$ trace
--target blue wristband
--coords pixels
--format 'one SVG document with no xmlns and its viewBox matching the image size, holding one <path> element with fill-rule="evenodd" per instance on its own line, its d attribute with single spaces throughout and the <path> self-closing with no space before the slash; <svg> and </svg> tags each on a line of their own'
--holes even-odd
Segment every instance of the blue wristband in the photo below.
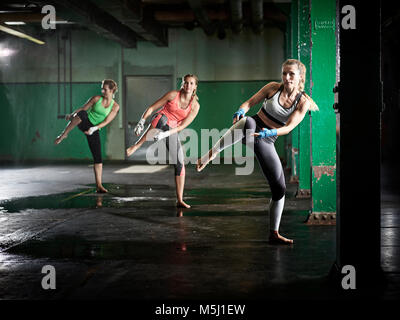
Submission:
<svg viewBox="0 0 400 320">
<path fill-rule="evenodd" d="M 243 118 L 245 114 L 245 111 L 242 109 L 240 109 L 234 113 L 233 118 L 237 118 L 235 117 L 239 116 L 239 119 Z"/>
<path fill-rule="evenodd" d="M 257 133 L 259 133 L 258 138 L 264 138 L 274 136 L 278 135 L 277 134 L 277 130 L 275 129 L 267 129 L 265 128 L 261 131 Z"/>
</svg>

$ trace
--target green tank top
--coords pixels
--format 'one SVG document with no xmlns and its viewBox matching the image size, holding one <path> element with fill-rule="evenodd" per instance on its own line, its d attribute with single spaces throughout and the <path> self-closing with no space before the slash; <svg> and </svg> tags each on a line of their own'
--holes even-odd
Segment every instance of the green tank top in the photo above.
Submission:
<svg viewBox="0 0 400 320">
<path fill-rule="evenodd" d="M 102 104 L 103 97 L 101 97 L 92 107 L 87 113 L 88 115 L 89 121 L 95 126 L 104 121 L 104 119 L 108 116 L 112 109 L 114 103 L 113 99 L 110 104 L 106 109 Z"/>
</svg>

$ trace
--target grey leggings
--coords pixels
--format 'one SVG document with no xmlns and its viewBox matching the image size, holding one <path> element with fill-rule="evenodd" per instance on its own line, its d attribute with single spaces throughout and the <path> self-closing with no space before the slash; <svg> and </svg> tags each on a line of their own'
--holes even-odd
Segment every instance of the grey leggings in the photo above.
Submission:
<svg viewBox="0 0 400 320">
<path fill-rule="evenodd" d="M 219 152 L 240 140 L 245 144 L 253 149 L 260 166 L 270 186 L 272 194 L 272 200 L 277 201 L 281 199 L 285 195 L 286 187 L 284 173 L 282 165 L 274 145 L 277 137 L 261 138 L 254 138 L 251 134 L 262 130 L 265 125 L 259 117 L 257 115 L 243 118 L 234 124 L 215 145 L 213 149 L 218 152 Z M 241 134 L 233 134 L 233 130 L 241 130 Z"/>
<path fill-rule="evenodd" d="M 185 176 L 184 156 L 182 147 L 177 133 L 175 133 L 166 138 L 166 146 L 169 153 L 170 161 L 174 164 L 175 172 L 175 176 Z M 171 130 L 167 123 L 167 117 L 163 114 L 157 123 L 155 128 L 165 131 Z"/>
</svg>

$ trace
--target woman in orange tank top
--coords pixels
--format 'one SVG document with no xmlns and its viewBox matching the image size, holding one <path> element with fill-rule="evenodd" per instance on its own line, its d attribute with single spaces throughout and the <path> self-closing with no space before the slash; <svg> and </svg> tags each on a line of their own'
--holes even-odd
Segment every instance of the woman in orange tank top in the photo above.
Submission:
<svg viewBox="0 0 400 320">
<path fill-rule="evenodd" d="M 174 90 L 167 93 L 147 108 L 134 130 L 137 136 L 143 133 L 145 120 L 153 114 L 153 112 L 157 111 L 151 118 L 150 124 L 148 128 L 137 142 L 126 150 L 127 157 L 131 156 L 134 152 L 140 148 L 144 142 L 152 140 L 157 141 L 166 138 L 165 142 L 170 156 L 174 162 L 177 203 L 178 207 L 190 208 L 190 206 L 183 201 L 183 195 L 185 178 L 184 154 L 181 144 L 179 140 L 178 133 L 189 125 L 194 120 L 198 113 L 200 107 L 196 93 L 198 82 L 197 76 L 189 74 L 183 77 L 182 84 L 180 90 Z"/>
</svg>

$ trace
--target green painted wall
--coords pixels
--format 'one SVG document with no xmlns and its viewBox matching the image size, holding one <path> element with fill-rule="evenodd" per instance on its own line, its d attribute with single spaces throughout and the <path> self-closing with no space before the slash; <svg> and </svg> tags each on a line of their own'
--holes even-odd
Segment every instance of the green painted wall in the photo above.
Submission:
<svg viewBox="0 0 400 320">
<path fill-rule="evenodd" d="M 85 135 L 78 129 L 72 130 L 67 139 L 57 146 L 54 145 L 54 140 L 68 122 L 62 119 L 57 119 L 58 107 L 58 86 L 54 84 L 21 84 L 0 84 L 0 104 L 4 113 L 0 120 L 0 135 L 5 138 L 0 140 L 0 159 L 15 160 L 38 159 L 91 159 L 91 154 L 88 147 Z M 86 83 L 72 85 L 73 94 L 72 104 L 75 109 L 84 104 L 90 96 L 101 94 L 100 83 Z M 103 157 L 106 157 L 106 130 L 100 130 Z"/>
<path fill-rule="evenodd" d="M 291 58 L 292 54 L 292 29 L 291 24 L 292 26 L 291 17 L 291 5 L 292 4 L 288 3 L 284 11 L 288 17 L 286 24 L 285 37 L 285 60 Z M 290 134 L 279 137 L 283 146 L 283 157 L 282 161 L 285 169 L 291 168 L 291 134 Z"/>
<path fill-rule="evenodd" d="M 312 38 L 312 97 L 319 106 L 320 111 L 312 113 L 312 190 L 313 212 L 336 212 L 336 117 L 333 109 L 334 97 L 332 90 L 335 84 L 336 60 L 336 49 L 335 30 L 336 4 L 335 0 L 313 0 L 311 4 Z"/>
<path fill-rule="evenodd" d="M 175 80 L 188 72 L 199 75 L 202 109 L 195 126 L 207 128 L 209 124 L 204 114 L 214 114 L 217 104 L 226 103 L 219 109 L 230 118 L 234 109 L 270 79 L 280 79 L 280 65 L 284 58 L 284 35 L 278 28 L 266 28 L 262 35 L 256 35 L 249 29 L 239 35 L 235 35 L 228 31 L 226 40 L 221 41 L 216 36 L 208 38 L 200 28 L 191 31 L 182 29 L 169 29 L 169 47 L 161 48 L 146 42 L 139 42 L 136 49 L 124 49 L 117 43 L 106 39 L 90 31 L 78 30 L 67 32 L 67 40 L 63 41 L 59 30 L 43 31 L 39 37 L 47 43 L 42 46 L 12 36 L 1 40 L 1 46 L 12 49 L 15 54 L 6 58 L 0 57 L 0 100 L 2 108 L 6 109 L 5 114 L 0 121 L 1 131 L 8 139 L 0 143 L 0 159 L 83 159 L 90 158 L 90 152 L 78 130 L 72 131 L 68 139 L 58 146 L 53 146 L 54 139 L 66 125 L 66 121 L 57 117 L 57 103 L 58 99 L 57 82 L 72 79 L 73 101 L 73 109 L 79 107 L 91 96 L 99 93 L 100 82 L 105 78 L 112 78 L 118 82 L 119 90 L 115 98 L 122 108 L 117 117 L 102 133 L 103 151 L 106 159 L 125 159 L 124 86 L 124 76 L 135 75 L 171 75 Z M 217 128 L 227 127 L 222 120 L 216 127 Z M 58 59 L 61 64 L 60 74 L 57 68 Z M 217 92 L 212 91 L 214 87 L 218 88 Z M 217 114 L 221 121 L 221 114 Z"/>
<path fill-rule="evenodd" d="M 304 91 L 310 95 L 311 64 L 311 54 L 310 31 L 310 9 L 309 0 L 299 0 L 298 3 L 299 8 L 298 12 L 299 34 L 299 43 L 298 58 L 305 66 L 307 70 L 306 73 L 306 79 Z M 311 181 L 310 176 L 311 172 L 310 149 L 310 116 L 308 112 L 299 126 L 299 153 L 298 157 L 299 161 L 299 169 L 298 173 L 299 177 L 299 192 L 311 189 Z"/>
<path fill-rule="evenodd" d="M 286 43 L 285 60 L 291 58 L 294 48 L 293 49 L 294 44 L 293 35 L 293 13 L 294 9 L 291 3 L 288 9 L 287 8 L 287 13 L 289 17 L 287 21 L 286 28 Z M 292 162 L 292 135 L 292 134 L 285 135 L 284 148 L 285 156 L 284 160 L 285 167 L 291 174 Z"/>
<path fill-rule="evenodd" d="M 332 106 L 334 100 L 332 91 L 335 81 L 335 0 L 293 0 L 291 9 L 290 38 L 285 40 L 283 32 L 276 28 L 266 28 L 262 35 L 255 35 L 249 29 L 237 36 L 228 31 L 226 39 L 222 41 L 216 37 L 208 37 L 198 28 L 192 31 L 180 29 L 169 29 L 169 47 L 161 48 L 145 42 L 139 42 L 136 49 L 124 49 L 118 44 L 89 31 L 77 30 L 68 34 L 68 41 L 62 43 L 61 51 L 57 46 L 58 31 L 50 30 L 39 37 L 47 42 L 43 47 L 18 38 L 8 37 L 1 39 L 1 45 L 15 52 L 12 56 L 0 58 L 0 104 L 3 112 L 0 122 L 0 132 L 3 138 L 0 142 L 0 159 L 91 159 L 87 143 L 79 130 L 72 131 L 68 139 L 58 146 L 53 145 L 54 139 L 66 125 L 66 121 L 57 118 L 58 77 L 72 79 L 72 99 L 73 109 L 82 105 L 89 97 L 100 93 L 100 81 L 105 78 L 117 79 L 120 89 L 116 96 L 121 108 L 119 115 L 106 129 L 101 131 L 104 157 L 108 159 L 124 159 L 125 134 L 124 121 L 124 76 L 135 75 L 171 75 L 175 80 L 187 73 L 196 73 L 200 78 L 199 91 L 201 112 L 190 127 L 197 131 L 203 128 L 228 128 L 231 124 L 232 113 L 247 99 L 269 81 L 281 77 L 281 64 L 291 51 L 291 57 L 304 61 L 310 73 L 305 87 L 320 107 L 320 111 L 312 114 L 311 133 L 312 155 L 306 155 L 310 127 L 308 117 L 288 137 L 278 139 L 276 146 L 280 157 L 285 159 L 285 148 L 291 144 L 290 154 L 286 151 L 286 156 L 292 177 L 300 177 L 299 188 L 308 188 L 307 181 L 311 182 L 313 210 L 317 212 L 331 212 L 336 210 L 336 190 L 335 117 Z M 58 51 L 62 60 L 65 56 L 66 66 L 61 68 L 61 74 L 57 73 Z M 258 110 L 255 106 L 249 114 L 253 114 Z M 311 36 L 309 32 L 309 21 L 311 21 Z M 311 157 L 311 167 L 306 166 Z M 310 55 L 313 63 L 308 63 Z"/>
<path fill-rule="evenodd" d="M 321 110 L 307 115 L 300 125 L 292 132 L 287 142 L 291 148 L 290 157 L 288 165 L 291 169 L 291 181 L 299 180 L 299 192 L 311 189 L 313 209 L 314 212 L 336 212 L 336 139 L 335 135 L 336 121 L 332 106 L 334 100 L 332 91 L 335 81 L 336 47 L 335 34 L 335 0 L 293 0 L 291 10 L 291 34 L 292 54 L 291 58 L 298 59 L 304 63 L 307 69 L 305 91 L 311 95 Z"/>
<path fill-rule="evenodd" d="M 290 163 L 289 167 L 291 168 L 291 174 L 290 181 L 297 181 L 299 174 L 299 159 L 298 155 L 299 145 L 299 126 L 292 130 L 290 140 L 287 142 L 291 143 L 290 148 Z M 300 43 L 299 36 L 299 15 L 298 0 L 292 1 L 291 16 L 291 22 L 292 22 L 291 26 L 292 48 L 292 54 L 290 58 L 299 59 L 299 47 Z"/>
</svg>

